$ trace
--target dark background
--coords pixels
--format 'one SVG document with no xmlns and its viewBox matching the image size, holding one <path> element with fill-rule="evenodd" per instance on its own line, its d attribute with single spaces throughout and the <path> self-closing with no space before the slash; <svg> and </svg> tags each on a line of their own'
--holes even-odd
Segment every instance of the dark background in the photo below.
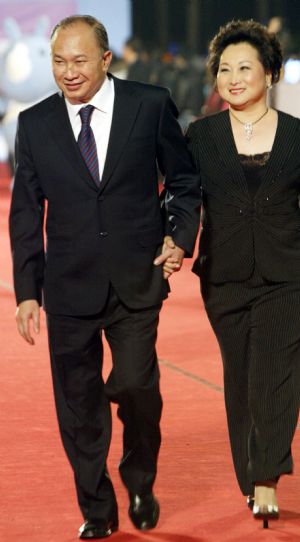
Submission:
<svg viewBox="0 0 300 542">
<path fill-rule="evenodd" d="M 300 54 L 300 0 L 156 0 L 132 0 L 132 25 L 133 35 L 141 38 L 145 46 L 149 51 L 159 49 L 167 49 L 174 44 L 183 48 L 190 53 L 206 54 L 208 43 L 221 25 L 234 18 L 246 19 L 252 18 L 266 25 L 272 16 L 284 17 L 284 29 L 290 36 L 287 54 Z"/>
</svg>

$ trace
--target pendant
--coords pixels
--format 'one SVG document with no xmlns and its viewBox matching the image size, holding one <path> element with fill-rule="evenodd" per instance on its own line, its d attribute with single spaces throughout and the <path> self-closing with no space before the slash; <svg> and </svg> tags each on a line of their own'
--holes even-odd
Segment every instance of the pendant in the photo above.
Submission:
<svg viewBox="0 0 300 542">
<path fill-rule="evenodd" d="M 244 124 L 244 129 L 246 134 L 246 138 L 248 141 L 252 138 L 253 132 L 253 123 L 249 122 L 245 123 Z"/>
</svg>

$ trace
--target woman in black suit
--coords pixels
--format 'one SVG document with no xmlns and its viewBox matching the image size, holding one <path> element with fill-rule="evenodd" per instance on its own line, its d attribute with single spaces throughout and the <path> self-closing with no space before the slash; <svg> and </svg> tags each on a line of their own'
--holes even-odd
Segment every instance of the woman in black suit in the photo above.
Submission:
<svg viewBox="0 0 300 542">
<path fill-rule="evenodd" d="M 229 110 L 199 120 L 190 125 L 187 136 L 196 165 L 201 174 L 203 194 L 203 215 L 199 254 L 192 269 L 201 279 L 201 288 L 206 310 L 220 346 L 224 368 L 225 399 L 232 455 L 237 478 L 243 494 L 248 496 L 248 504 L 253 510 L 254 518 L 263 518 L 265 528 L 269 518 L 278 518 L 279 512 L 276 491 L 280 475 L 293 473 L 291 446 L 299 414 L 300 360 L 300 212 L 299 208 L 300 178 L 300 120 L 268 107 L 267 90 L 279 79 L 282 61 L 280 46 L 275 36 L 268 33 L 265 27 L 252 21 L 233 21 L 222 27 L 210 44 L 209 66 L 221 97 L 229 103 Z M 171 273 L 175 268 L 174 262 L 168 261 L 164 271 Z"/>
</svg>

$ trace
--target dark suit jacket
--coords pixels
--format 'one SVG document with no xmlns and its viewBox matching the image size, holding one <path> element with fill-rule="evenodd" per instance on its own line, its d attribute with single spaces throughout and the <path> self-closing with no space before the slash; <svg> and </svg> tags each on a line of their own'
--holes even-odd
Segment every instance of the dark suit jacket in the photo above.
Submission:
<svg viewBox="0 0 300 542">
<path fill-rule="evenodd" d="M 176 118 L 177 111 L 166 89 L 115 79 L 115 101 L 108 150 L 101 186 L 97 189 L 78 149 L 69 120 L 64 98 L 57 93 L 20 114 L 16 143 L 16 170 L 10 217 L 10 227 L 13 257 L 15 290 L 18 303 L 27 299 L 36 299 L 40 302 L 43 289 L 46 310 L 51 313 L 75 315 L 94 314 L 101 310 L 105 302 L 110 281 L 123 302 L 131 308 L 140 308 L 158 304 L 167 294 L 168 287 L 162 276 L 162 268 L 153 266 L 153 260 L 160 250 L 165 230 L 160 211 L 157 177 L 157 163 L 166 177 L 165 185 L 169 193 L 169 211 L 171 215 L 171 228 L 175 241 L 191 255 L 197 233 L 200 202 L 200 184 Z M 47 205 L 46 233 L 47 245 L 45 258 L 43 231 L 44 201 Z"/>
<path fill-rule="evenodd" d="M 190 125 L 186 136 L 197 167 L 200 172 L 203 192 L 203 222 L 201 232 L 199 254 L 193 268 L 196 274 L 210 281 L 218 283 L 225 281 L 241 281 L 249 279 L 255 264 L 266 279 L 273 281 L 287 281 L 300 280 L 300 214 L 299 205 L 300 183 L 300 120 L 278 111 L 278 126 L 272 150 L 261 185 L 252 202 L 236 148 L 230 124 L 229 112 L 225 111 L 202 119 Z"/>
</svg>

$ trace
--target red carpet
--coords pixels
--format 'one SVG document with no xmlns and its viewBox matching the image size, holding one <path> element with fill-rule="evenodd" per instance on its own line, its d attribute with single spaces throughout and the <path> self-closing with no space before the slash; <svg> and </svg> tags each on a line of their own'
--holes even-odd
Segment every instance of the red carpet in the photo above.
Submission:
<svg viewBox="0 0 300 542">
<path fill-rule="evenodd" d="M 161 519 L 156 530 L 142 534 L 133 528 L 127 516 L 127 497 L 118 477 L 117 465 L 121 454 L 121 427 L 115 416 L 114 436 L 109 459 L 110 470 L 118 496 L 120 511 L 120 531 L 110 538 L 118 542 L 257 542 L 263 541 L 300 542 L 300 438 L 298 430 L 294 443 L 295 475 L 283 479 L 280 483 L 279 497 L 282 512 L 280 521 L 271 523 L 270 530 L 262 530 L 261 523 L 253 520 L 237 487 L 230 457 L 223 401 L 221 364 L 217 345 L 203 310 L 197 279 L 190 272 L 191 261 L 187 261 L 181 273 L 172 278 L 172 296 L 165 304 L 161 317 L 158 351 L 161 362 L 161 383 L 164 400 L 164 408 L 162 424 L 163 441 L 155 490 L 161 504 Z M 35 347 L 29 347 L 17 334 L 14 317 L 15 305 L 12 289 L 11 269 L 7 228 L 7 215 L 9 204 L 9 193 L 2 179 L 0 186 L 0 298 L 1 302 L 0 353 L 1 372 L 0 389 L 1 474 L 0 481 L 0 540 L 14 542 L 70 542 L 77 539 L 77 529 L 81 522 L 81 516 L 77 506 L 71 473 L 59 439 L 54 409 L 44 318 L 41 332 Z M 111 364 L 108 349 L 106 355 L 106 371 Z"/>
</svg>

